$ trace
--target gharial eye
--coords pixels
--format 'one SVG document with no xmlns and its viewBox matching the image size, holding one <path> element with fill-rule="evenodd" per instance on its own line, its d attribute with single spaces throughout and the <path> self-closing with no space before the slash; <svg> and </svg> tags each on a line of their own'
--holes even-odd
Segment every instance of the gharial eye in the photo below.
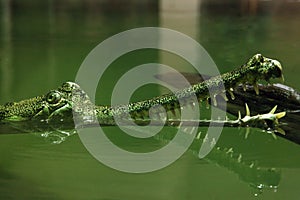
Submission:
<svg viewBox="0 0 300 200">
<path fill-rule="evenodd" d="M 59 102 L 61 98 L 61 94 L 57 91 L 53 91 L 49 92 L 46 96 L 46 101 L 52 104 L 55 104 Z"/>
</svg>

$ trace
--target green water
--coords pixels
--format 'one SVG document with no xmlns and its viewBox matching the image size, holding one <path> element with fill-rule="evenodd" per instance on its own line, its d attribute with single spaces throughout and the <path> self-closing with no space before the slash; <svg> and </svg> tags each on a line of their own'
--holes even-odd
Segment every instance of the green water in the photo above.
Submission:
<svg viewBox="0 0 300 200">
<path fill-rule="evenodd" d="M 200 145 L 199 141 L 195 141 L 188 151 L 170 166 L 154 172 L 143 174 L 130 174 L 117 171 L 102 164 L 91 156 L 81 142 L 77 134 L 71 136 L 60 144 L 54 144 L 35 134 L 7 134 L 1 131 L 0 148 L 0 199 L 253 199 L 257 195 L 263 199 L 297 199 L 300 193 L 298 187 L 300 176 L 300 146 L 278 136 L 275 140 L 271 135 L 256 129 L 250 129 L 250 136 L 245 140 L 246 129 L 224 128 L 217 144 L 222 149 L 234 148 L 233 158 L 218 156 L 218 151 L 204 159 L 199 159 L 197 155 Z M 36 3 L 32 5 L 20 0 L 20 4 L 15 3 L 10 13 L 2 12 L 0 54 L 0 103 L 19 100 L 48 92 L 68 80 L 74 80 L 78 69 L 86 56 L 97 44 L 114 34 L 133 28 L 147 26 L 161 26 L 157 5 L 150 9 L 144 6 L 138 7 L 105 7 L 101 10 L 89 8 L 82 9 L 65 4 L 55 7 L 51 4 Z M 259 52 L 266 56 L 279 59 L 282 63 L 287 85 L 300 89 L 298 78 L 299 49 L 300 45 L 298 24 L 300 15 L 295 13 L 283 13 L 275 9 L 260 12 L 254 15 L 215 11 L 209 7 L 202 7 L 197 29 L 198 35 L 196 40 L 205 47 L 216 63 L 221 72 L 228 71 L 241 64 L 255 53 Z M 103 78 L 97 94 L 97 103 L 110 103 L 109 99 L 114 82 L 125 72 L 136 65 L 151 62 L 159 62 L 160 52 L 153 50 L 146 50 L 130 53 L 114 63 Z M 165 145 L 170 138 L 155 138 L 144 141 L 123 136 L 121 131 L 115 127 L 107 127 L 103 130 L 122 148 L 138 152 L 152 151 Z M 138 95 L 133 95 L 132 100 L 144 99 L 160 93 L 158 87 L 140 89 Z M 277 171 L 263 179 L 257 170 L 249 174 L 249 169 L 252 162 L 261 169 L 273 169 Z M 277 188 L 266 187 L 261 190 L 256 188 L 259 183 L 264 184 L 269 183 Z M 169 127 L 164 130 L 166 134 L 174 132 L 174 128 Z M 177 65 L 188 65 L 183 61 L 178 58 Z M 241 163 L 237 162 L 239 154 L 243 155 Z M 200 128 L 199 131 L 206 132 L 206 128 Z M 253 179 L 258 181 L 253 185 Z"/>
</svg>

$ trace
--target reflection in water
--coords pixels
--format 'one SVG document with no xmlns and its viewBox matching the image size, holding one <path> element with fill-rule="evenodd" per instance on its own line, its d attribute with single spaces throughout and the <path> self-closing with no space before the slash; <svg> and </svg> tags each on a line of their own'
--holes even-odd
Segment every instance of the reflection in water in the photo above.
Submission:
<svg viewBox="0 0 300 200">
<path fill-rule="evenodd" d="M 204 159 L 209 162 L 214 163 L 221 167 L 225 168 L 233 172 L 238 175 L 240 179 L 248 184 L 255 189 L 255 194 L 259 194 L 263 192 L 264 189 L 270 189 L 276 192 L 280 182 L 281 176 L 281 171 L 278 169 L 270 167 L 261 167 L 256 160 L 252 160 L 244 156 L 236 150 L 231 147 L 214 146 L 212 150 Z M 202 140 L 200 137 L 197 137 L 189 149 L 195 156 L 198 156 L 200 147 L 205 139 L 205 136 Z M 164 133 L 154 137 L 155 138 L 166 143 L 167 143 L 171 140 L 173 136 L 172 134 Z"/>
<path fill-rule="evenodd" d="M 75 130 L 55 130 L 45 131 L 40 133 L 36 133 L 37 135 L 42 137 L 46 139 L 45 140 L 53 144 L 59 144 L 63 142 L 67 139 L 67 137 L 71 136 L 77 133 L 78 132 L 74 129 Z"/>
<path fill-rule="evenodd" d="M 244 181 L 256 189 L 258 193 L 262 193 L 263 189 L 271 189 L 276 192 L 280 182 L 281 176 L 281 170 L 274 168 L 269 168 L 261 167 L 254 161 L 248 163 L 244 161 L 241 154 L 234 152 L 232 148 L 226 148 L 222 149 L 221 147 L 217 147 L 207 156 L 207 160 L 227 169 L 237 174 L 242 181 Z"/>
<path fill-rule="evenodd" d="M 234 173 L 238 175 L 239 179 L 245 182 L 249 185 L 254 188 L 254 192 L 256 196 L 260 194 L 265 190 L 272 190 L 276 193 L 281 179 L 281 170 L 277 168 L 269 167 L 261 167 L 257 160 L 252 160 L 239 153 L 237 149 L 234 150 L 232 147 L 227 147 L 215 146 L 209 154 L 204 159 L 209 162 L 213 163 Z M 35 131 L 40 131 L 43 129 L 37 130 L 30 130 L 36 135 L 43 138 L 47 141 L 53 144 L 60 144 L 65 141 L 69 137 L 77 133 L 76 129 L 72 129 L 66 130 L 57 128 L 53 129 L 47 127 L 48 131 L 37 132 Z M 164 131 L 154 136 L 155 139 L 161 142 L 162 146 L 168 144 L 173 138 L 175 133 L 173 132 Z M 203 138 L 199 136 L 195 138 L 193 144 L 189 147 L 189 151 L 198 157 L 200 147 L 205 139 L 205 137 Z M 181 132 L 180 134 L 185 134 Z M 241 138 L 245 138 L 240 136 L 239 136 Z"/>
<path fill-rule="evenodd" d="M 160 25 L 157 1 L 124 1 L 120 0 L 108 1 L 103 0 L 99 1 L 90 0 L 80 1 L 51 0 L 45 1 L 30 0 L 26 1 L 10 0 L 3 0 L 1 7 L 1 48 L 0 99 L 1 103 L 27 98 L 44 92 L 67 80 L 73 80 L 82 60 L 95 45 L 114 34 L 135 27 Z M 67 142 L 57 145 L 52 145 L 52 149 L 44 146 L 42 141 L 20 135 L 1 135 L 1 148 L 0 185 L 1 197 L 33 198 L 78 198 L 90 195 L 96 199 L 128 198 L 146 196 L 150 199 L 158 199 L 167 189 L 170 199 L 184 199 L 180 195 L 187 193 L 193 198 L 217 198 L 219 194 L 213 195 L 216 191 L 220 193 L 230 189 L 233 194 L 245 197 L 249 194 L 247 189 L 238 193 L 237 189 L 230 186 L 217 186 L 217 179 L 213 185 L 207 186 L 208 192 L 197 192 L 201 186 L 199 182 L 204 173 L 209 173 L 205 167 L 195 164 L 194 157 L 190 163 L 187 157 L 183 158 L 178 168 L 172 167 L 157 173 L 143 176 L 129 176 L 101 168 L 92 160 L 78 160 L 81 155 L 76 152 L 81 146 L 68 137 L 75 132 L 71 131 L 64 132 L 59 130 L 44 131 L 41 136 L 55 143 L 59 143 L 68 138 Z M 195 24 L 186 31 L 206 48 L 222 71 L 226 71 L 249 56 L 259 51 L 282 61 L 288 84 L 299 90 L 299 23 L 299 4 L 295 1 L 260 1 L 252 0 L 230 1 L 218 1 L 202 0 L 197 19 L 184 26 Z M 257 188 L 276 186 L 280 181 L 283 186 L 275 197 L 300 196 L 296 186 L 299 179 L 299 147 L 280 138 L 276 142 L 261 143 L 259 150 L 252 155 L 246 154 L 242 150 L 250 142 L 235 145 L 231 154 L 230 142 L 215 149 L 206 160 L 237 174 L 240 179 Z M 245 187 L 236 180 L 226 180 L 229 176 L 224 175 L 217 178 L 229 181 L 242 189 Z M 200 141 L 191 150 L 197 155 Z M 175 19 L 174 28 L 179 30 L 182 26 Z M 272 166 L 282 167 L 282 178 L 279 170 L 272 170 Z M 257 170 L 258 161 L 263 162 L 261 170 Z M 40 190 L 46 191 L 47 195 L 39 196 Z M 175 173 L 181 179 L 179 180 L 173 179 Z M 225 2 L 230 2 L 234 5 L 224 6 Z M 250 6 L 249 2 L 258 2 L 258 4 Z M 116 129 L 110 129 L 112 135 L 116 133 Z M 68 157 L 62 157 L 64 150 Z M 190 190 L 191 184 L 197 186 Z M 249 18 L 250 12 L 256 12 Z M 246 2 L 244 7 L 239 2 Z M 82 187 L 85 192 L 77 190 Z M 8 152 L 13 150 L 12 157 Z M 241 151 L 242 157 L 238 163 Z M 54 156 L 49 160 L 49 154 Z M 297 12 L 291 12 L 290 8 Z M 6 132 L 5 128 L 0 130 Z M 78 181 L 74 181 L 78 176 Z"/>
</svg>

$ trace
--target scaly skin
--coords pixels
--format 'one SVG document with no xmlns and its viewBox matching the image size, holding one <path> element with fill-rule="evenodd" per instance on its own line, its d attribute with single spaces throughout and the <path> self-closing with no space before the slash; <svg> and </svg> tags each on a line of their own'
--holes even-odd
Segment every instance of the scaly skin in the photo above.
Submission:
<svg viewBox="0 0 300 200">
<path fill-rule="evenodd" d="M 151 99 L 125 105 L 115 106 L 94 106 L 85 93 L 76 83 L 67 82 L 57 89 L 49 92 L 48 94 L 21 101 L 16 103 L 8 103 L 0 107 L 0 121 L 12 121 L 39 120 L 60 119 L 66 117 L 70 117 L 72 111 L 75 116 L 80 116 L 81 119 L 93 121 L 92 117 L 94 114 L 101 125 L 115 125 L 114 117 L 125 117 L 128 111 L 134 120 L 149 119 L 149 109 L 155 106 L 154 113 L 158 114 L 162 111 L 160 106 L 167 110 L 174 110 L 179 108 L 183 105 L 194 105 L 190 98 L 195 94 L 199 101 L 205 100 L 211 97 L 212 101 L 216 103 L 215 99 L 216 95 L 220 95 L 226 99 L 225 91 L 228 91 L 234 99 L 232 92 L 237 85 L 248 83 L 254 85 L 255 89 L 258 80 L 264 80 L 268 81 L 272 78 L 278 78 L 283 77 L 281 64 L 276 60 L 271 59 L 264 57 L 260 54 L 256 54 L 244 65 L 232 71 L 219 76 L 213 77 L 205 81 L 179 91 L 174 94 L 168 94 L 157 97 Z M 222 83 L 225 87 L 222 88 Z"/>
</svg>

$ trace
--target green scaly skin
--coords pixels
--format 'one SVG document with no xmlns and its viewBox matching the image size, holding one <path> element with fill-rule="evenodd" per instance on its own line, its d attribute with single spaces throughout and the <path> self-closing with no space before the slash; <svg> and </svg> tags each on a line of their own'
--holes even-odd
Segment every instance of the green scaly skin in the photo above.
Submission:
<svg viewBox="0 0 300 200">
<path fill-rule="evenodd" d="M 210 78 L 210 79 L 179 91 L 174 94 L 168 94 L 156 97 L 151 99 L 119 106 L 97 106 L 93 105 L 86 94 L 76 83 L 70 82 L 66 82 L 56 90 L 52 90 L 48 94 L 39 96 L 26 100 L 14 103 L 10 103 L 0 106 L 0 122 L 35 120 L 37 119 L 46 121 L 50 119 L 58 119 L 70 117 L 72 110 L 74 116 L 78 116 L 81 120 L 90 121 L 95 121 L 94 115 L 101 125 L 116 125 L 114 117 L 127 117 L 127 113 L 129 112 L 133 120 L 145 120 L 149 119 L 149 109 L 155 106 L 154 113 L 159 114 L 163 108 L 168 111 L 178 109 L 183 105 L 194 105 L 191 99 L 195 94 L 199 101 L 205 100 L 211 97 L 212 100 L 215 104 L 215 96 L 220 95 L 226 100 L 225 91 L 229 92 L 234 99 L 232 92 L 237 85 L 247 83 L 256 86 L 258 80 L 264 80 L 268 81 L 272 78 L 279 78 L 283 77 L 281 64 L 276 60 L 271 59 L 264 57 L 260 54 L 256 54 L 244 65 L 228 73 Z"/>
</svg>

